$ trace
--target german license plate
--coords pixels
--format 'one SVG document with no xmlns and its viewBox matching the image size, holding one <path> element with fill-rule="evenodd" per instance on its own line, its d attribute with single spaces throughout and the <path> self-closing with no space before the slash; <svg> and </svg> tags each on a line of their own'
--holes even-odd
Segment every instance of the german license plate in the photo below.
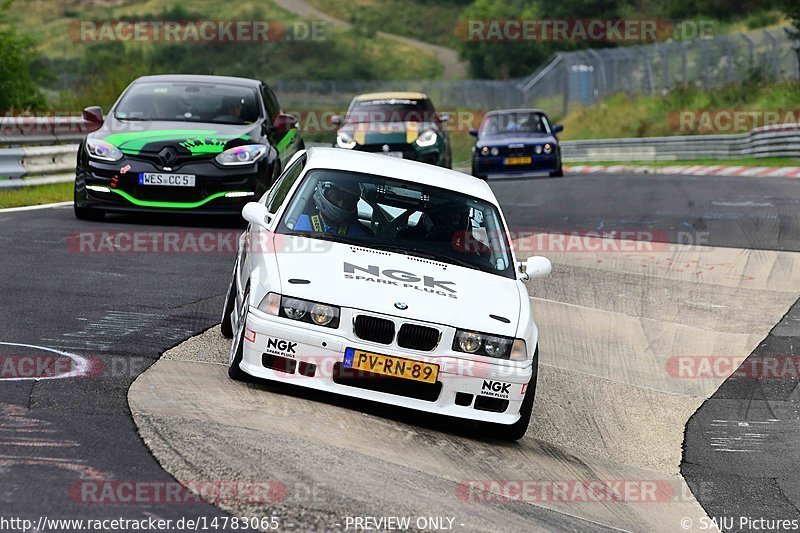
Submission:
<svg viewBox="0 0 800 533">
<path fill-rule="evenodd" d="M 382 375 L 395 377 L 433 384 L 438 380 L 439 365 L 414 360 L 377 354 L 347 347 L 343 363 L 343 367 L 360 370 Z"/>
<path fill-rule="evenodd" d="M 187 187 L 195 187 L 195 175 L 162 173 L 142 173 L 139 177 L 139 184 L 142 185 L 168 186 Z"/>
<path fill-rule="evenodd" d="M 505 159 L 505 165 L 522 165 L 529 164 L 533 161 L 531 157 L 527 156 L 528 157 L 510 157 Z"/>
</svg>

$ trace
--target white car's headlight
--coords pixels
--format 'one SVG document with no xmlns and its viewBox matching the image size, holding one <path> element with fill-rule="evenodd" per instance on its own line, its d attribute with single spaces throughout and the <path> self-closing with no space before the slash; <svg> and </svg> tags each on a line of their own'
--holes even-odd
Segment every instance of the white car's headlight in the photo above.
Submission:
<svg viewBox="0 0 800 533">
<path fill-rule="evenodd" d="M 318 325 L 325 326 L 338 316 L 338 310 L 334 307 L 323 304 L 316 303 L 311 308 L 310 313 L 311 321 Z"/>
<path fill-rule="evenodd" d="M 508 359 L 518 361 L 525 361 L 528 357 L 525 340 L 493 335 L 465 330 L 457 330 L 452 347 L 453 351 L 476 354 L 499 359 Z"/>
<path fill-rule="evenodd" d="M 337 132 L 336 144 L 339 148 L 350 149 L 355 147 L 356 143 L 352 136 L 345 132 Z"/>
<path fill-rule="evenodd" d="M 280 307 L 280 302 L 281 298 L 279 294 L 270 292 L 264 298 L 261 302 L 258 307 L 259 310 L 267 314 L 276 316 L 279 315 Z"/>
<path fill-rule="evenodd" d="M 89 138 L 86 142 L 86 149 L 89 156 L 95 159 L 112 162 L 119 161 L 123 156 L 122 152 L 117 147 L 106 141 L 98 139 Z"/>
<path fill-rule="evenodd" d="M 280 300 L 279 309 L 279 316 L 293 320 L 311 323 L 321 326 L 333 328 L 338 328 L 339 323 L 340 311 L 339 307 L 311 301 L 290 297 L 282 296 Z"/>
<path fill-rule="evenodd" d="M 245 145 L 232 148 L 225 151 L 216 156 L 216 161 L 220 164 L 226 166 L 248 165 L 254 163 L 266 154 L 267 150 L 267 146 L 260 144 Z"/>
<path fill-rule="evenodd" d="M 433 146 L 437 141 L 438 137 L 436 132 L 432 130 L 426 130 L 416 139 L 416 144 L 421 147 L 426 147 Z"/>
</svg>

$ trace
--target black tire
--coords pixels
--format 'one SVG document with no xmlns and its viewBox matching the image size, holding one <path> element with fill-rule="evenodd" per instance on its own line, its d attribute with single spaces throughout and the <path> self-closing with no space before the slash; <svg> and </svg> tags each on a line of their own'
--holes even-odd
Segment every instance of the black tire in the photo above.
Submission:
<svg viewBox="0 0 800 533">
<path fill-rule="evenodd" d="M 242 309 L 238 310 L 240 317 L 238 327 L 233 339 L 231 349 L 232 358 L 229 354 L 228 374 L 231 379 L 238 381 L 250 381 L 249 375 L 244 372 L 239 366 L 243 357 L 243 349 L 244 337 L 246 329 L 246 320 L 249 295 L 249 286 L 245 291 L 242 305 Z"/>
<path fill-rule="evenodd" d="M 222 336 L 227 339 L 233 339 L 234 333 L 232 323 L 232 315 L 235 308 L 236 298 L 236 280 L 235 278 L 237 265 L 235 263 L 234 267 L 234 271 L 228 292 L 224 303 L 220 326 Z"/>
<path fill-rule="evenodd" d="M 79 207 L 78 202 L 78 192 L 76 188 L 74 191 L 73 200 L 74 215 L 78 220 L 97 221 L 102 221 L 105 217 L 105 212 L 101 210 L 84 207 Z"/>
<path fill-rule="evenodd" d="M 78 207 L 76 203 L 74 206 L 74 215 L 77 219 L 81 220 L 92 221 L 101 221 L 105 219 L 105 212 L 101 210 L 83 207 Z"/>
<path fill-rule="evenodd" d="M 483 176 L 479 174 L 478 173 L 475 166 L 474 161 L 473 162 L 471 170 L 471 174 L 472 176 L 482 180 L 487 181 L 487 176 Z"/>
<path fill-rule="evenodd" d="M 522 439 L 526 434 L 532 414 L 532 410 L 534 403 L 538 372 L 538 344 L 537 346 L 533 361 L 533 374 L 531 380 L 528 385 L 520 410 L 520 417 L 518 421 L 510 425 L 491 423 L 480 423 L 481 431 L 485 436 L 501 440 L 514 441 Z"/>
<path fill-rule="evenodd" d="M 562 177 L 564 176 L 563 167 L 563 163 L 561 159 L 561 152 L 559 147 L 558 154 L 558 165 L 557 170 L 551 173 L 550 174 L 551 177 Z"/>
</svg>

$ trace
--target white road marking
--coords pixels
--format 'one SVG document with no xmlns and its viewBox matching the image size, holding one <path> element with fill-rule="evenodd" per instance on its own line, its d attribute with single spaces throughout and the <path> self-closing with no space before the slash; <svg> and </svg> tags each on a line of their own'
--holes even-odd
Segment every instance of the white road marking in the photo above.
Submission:
<svg viewBox="0 0 800 533">
<path fill-rule="evenodd" d="M 33 377 L 24 377 L 4 378 L 0 381 L 21 381 L 32 380 L 36 381 L 43 380 L 69 378 L 85 376 L 91 371 L 91 364 L 89 360 L 79 355 L 46 347 L 29 344 L 4 342 L 0 341 L 0 345 L 14 346 L 38 349 L 58 354 L 62 356 L 71 358 L 75 363 L 74 369 L 69 372 L 55 376 Z"/>
<path fill-rule="evenodd" d="M 73 201 L 64 201 L 66 202 L 61 202 L 46 204 L 27 206 L 8 208 L 4 208 L 0 209 L 0 213 L 15 212 L 36 210 L 67 206 L 73 204 Z"/>
</svg>

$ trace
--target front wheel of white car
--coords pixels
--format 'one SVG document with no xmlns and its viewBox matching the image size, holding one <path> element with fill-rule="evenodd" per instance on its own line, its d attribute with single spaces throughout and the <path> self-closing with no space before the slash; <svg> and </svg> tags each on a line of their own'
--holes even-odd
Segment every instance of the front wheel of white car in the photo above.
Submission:
<svg viewBox="0 0 800 533">
<path fill-rule="evenodd" d="M 246 319 L 248 310 L 249 290 L 249 286 L 244 293 L 241 309 L 237 310 L 237 328 L 232 341 L 229 355 L 228 366 L 228 374 L 231 379 L 239 381 L 248 381 L 248 375 L 240 368 L 240 364 L 243 358 L 243 348 L 245 339 L 246 325 Z"/>
<path fill-rule="evenodd" d="M 234 272 L 226 298 L 224 303 L 220 326 L 222 336 L 228 339 L 232 339 L 234 335 L 232 320 L 232 316 L 235 309 L 236 297 L 236 268 L 234 268 Z"/>
<path fill-rule="evenodd" d="M 510 425 L 491 423 L 480 423 L 481 432 L 488 437 L 510 441 L 514 441 L 522 439 L 526 434 L 532 414 L 532 409 L 534 403 L 538 372 L 538 344 L 533 359 L 533 374 L 526 390 L 520 410 L 520 417 L 518 421 Z"/>
</svg>

